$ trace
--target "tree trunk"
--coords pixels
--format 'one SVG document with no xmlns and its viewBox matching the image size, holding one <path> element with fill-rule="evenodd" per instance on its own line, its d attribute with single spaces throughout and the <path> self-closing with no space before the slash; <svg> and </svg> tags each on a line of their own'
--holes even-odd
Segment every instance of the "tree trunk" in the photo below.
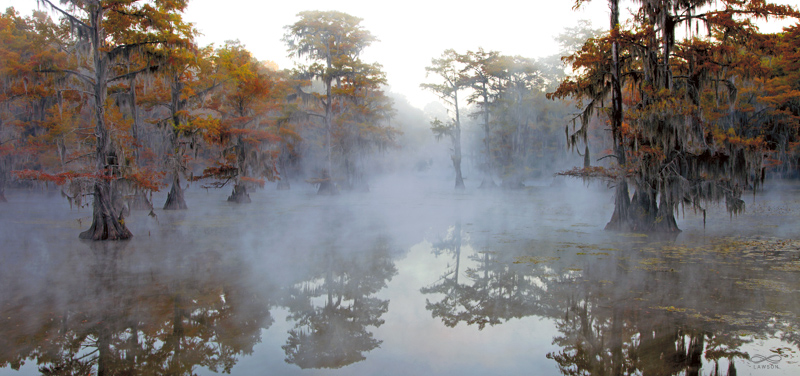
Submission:
<svg viewBox="0 0 800 376">
<path fill-rule="evenodd" d="M 183 307 L 184 298 L 180 295 L 174 297 L 173 306 L 173 331 L 166 341 L 168 347 L 172 352 L 172 356 L 169 362 L 168 370 L 169 370 L 171 374 L 183 374 L 183 349 L 182 342 L 185 337 L 184 319 L 187 315 Z"/>
<path fill-rule="evenodd" d="M 615 38 L 612 42 L 612 65 L 611 70 L 612 102 L 611 123 L 614 154 L 620 167 L 625 168 L 626 162 L 624 143 L 621 133 L 621 128 L 623 116 L 619 59 L 619 43 Z M 637 205 L 631 202 L 627 182 L 624 176 L 618 179 L 615 194 L 615 205 L 612 217 L 604 229 L 618 231 L 630 231 L 635 227 L 634 220 L 636 216 L 632 211 Z M 611 13 L 610 26 L 612 31 L 619 27 L 619 0 L 609 0 Z M 584 164 L 586 168 L 590 164 L 588 144 L 586 147 Z M 635 193 L 634 200 L 638 199 Z"/>
<path fill-rule="evenodd" d="M 281 152 L 279 156 L 279 160 L 280 176 L 277 185 L 277 190 L 290 190 L 289 176 L 287 168 L 288 151 L 285 143 L 281 143 Z"/>
<path fill-rule="evenodd" d="M 482 82 L 483 90 L 483 108 L 484 122 L 483 126 L 484 130 L 484 142 L 486 163 L 485 170 L 486 175 L 484 181 L 487 179 L 491 179 L 494 186 L 494 183 L 492 176 L 494 171 L 493 172 L 493 167 L 491 154 L 490 149 L 490 140 L 489 117 L 489 107 L 488 90 L 486 86 L 486 82 Z"/>
<path fill-rule="evenodd" d="M 674 214 L 673 205 L 666 201 L 662 193 L 657 212 L 657 215 L 653 224 L 653 232 L 662 233 L 677 233 L 681 231 L 678 227 L 676 221 Z"/>
<path fill-rule="evenodd" d="M 290 183 L 286 180 L 281 179 L 281 180 L 278 181 L 277 186 L 277 190 L 290 190 Z"/>
<path fill-rule="evenodd" d="M 453 163 L 456 174 L 455 183 L 455 190 L 464 190 L 465 187 L 461 170 L 461 157 L 459 152 L 458 155 L 454 155 L 452 158 Z"/>
<path fill-rule="evenodd" d="M 452 158 L 453 163 L 456 174 L 455 183 L 455 190 L 465 190 L 461 168 L 462 155 L 461 144 L 461 137 L 460 116 L 458 104 L 458 92 L 456 87 L 453 94 L 456 117 L 455 128 L 453 137 L 454 151 Z"/>
<path fill-rule="evenodd" d="M 152 210 L 153 206 L 147 197 L 145 191 L 137 189 L 130 203 L 131 210 Z"/>
<path fill-rule="evenodd" d="M 657 205 L 657 191 L 641 187 L 637 188 L 632 199 L 628 200 L 628 191 L 627 184 L 623 182 L 617 185 L 615 196 L 615 209 L 611 219 L 606 226 L 605 230 L 618 231 L 631 231 L 648 233 L 675 234 L 681 231 L 677 226 L 672 207 L 662 195 Z"/>
<path fill-rule="evenodd" d="M 6 203 L 7 201 L 7 200 L 4 194 L 5 187 L 2 185 L 0 185 L 0 203 Z"/>
<path fill-rule="evenodd" d="M 118 205 L 119 200 L 114 197 L 112 183 L 99 178 L 95 184 L 93 208 L 93 220 L 90 228 L 79 235 L 80 239 L 93 240 L 123 240 L 131 238 L 133 235 L 127 228 L 124 223 L 124 219 L 122 215 L 121 205 Z"/>
<path fill-rule="evenodd" d="M 227 201 L 241 204 L 242 203 L 251 203 L 251 200 L 244 184 L 238 182 L 234 187 L 231 196 L 228 197 Z"/>
<path fill-rule="evenodd" d="M 176 172 L 174 177 L 171 189 L 169 193 L 166 201 L 163 208 L 165 210 L 184 210 L 189 209 L 187 205 L 184 198 L 184 194 L 183 190 L 180 185 L 180 179 Z"/>
<path fill-rule="evenodd" d="M 332 121 L 332 102 L 333 98 L 332 89 L 332 80 L 329 76 L 325 81 L 326 89 L 325 110 L 324 124 L 326 133 L 327 171 L 331 178 L 333 174 L 332 161 L 332 134 L 333 130 Z M 327 66 L 329 70 L 332 66 L 331 57 L 329 56 L 327 60 Z"/>
<path fill-rule="evenodd" d="M 108 53 L 102 51 L 101 42 L 104 36 L 101 29 L 104 8 L 90 8 L 91 24 L 95 31 L 91 37 L 95 74 L 95 80 L 93 85 L 95 104 L 96 172 L 99 176 L 95 178 L 95 184 L 93 204 L 93 221 L 90 229 L 78 235 L 81 239 L 100 240 L 122 240 L 131 238 L 132 234 L 125 226 L 122 212 L 122 205 L 118 204 L 118 193 L 114 181 L 119 174 L 119 165 L 105 121 L 104 111 L 105 101 L 107 97 L 108 73 Z"/>
<path fill-rule="evenodd" d="M 610 337 L 610 341 L 609 345 L 611 353 L 612 375 L 622 375 L 624 359 L 623 350 L 623 342 L 622 338 L 623 334 L 623 330 L 622 326 L 624 318 L 624 312 L 621 305 L 614 305 L 612 309 L 612 319 Z"/>
<path fill-rule="evenodd" d="M 461 168 L 462 155 L 461 151 L 460 128 L 457 124 L 456 126 L 454 141 L 454 153 L 452 157 L 452 160 L 456 175 L 455 182 L 455 190 L 465 190 Z"/>
<path fill-rule="evenodd" d="M 498 188 L 497 184 L 495 182 L 492 178 L 488 177 L 485 177 L 478 188 L 481 189 L 493 189 Z"/>
<path fill-rule="evenodd" d="M 101 327 L 100 327 L 97 340 L 98 354 L 97 376 L 102 376 L 109 375 L 114 373 L 111 366 L 113 363 L 112 355 L 110 347 L 111 337 L 110 331 L 107 327 L 106 323 L 101 323 Z"/>
<path fill-rule="evenodd" d="M 690 342 L 686 360 L 687 368 L 687 376 L 695 376 L 700 375 L 700 370 L 702 366 L 704 341 L 705 334 L 699 334 L 695 333 L 690 336 Z"/>
<path fill-rule="evenodd" d="M 525 187 L 521 177 L 517 174 L 512 174 L 514 175 L 510 176 L 502 181 L 501 186 L 504 189 L 515 190 L 520 189 L 524 189 Z M 493 180 L 489 180 L 493 183 Z M 483 182 L 481 186 L 483 188 Z"/>
<path fill-rule="evenodd" d="M 629 216 L 629 228 L 631 231 L 646 232 L 651 232 L 654 227 L 653 225 L 657 216 L 656 193 L 650 189 L 638 186 L 633 196 L 630 207 Z"/>
<path fill-rule="evenodd" d="M 615 191 L 615 198 L 614 211 L 610 220 L 605 227 L 605 230 L 614 231 L 628 231 L 631 226 L 631 220 L 630 211 L 632 206 L 627 183 L 626 181 L 622 180 L 617 183 Z"/>
<path fill-rule="evenodd" d="M 321 181 L 317 192 L 318 195 L 334 195 L 339 193 L 338 190 L 331 180 Z"/>
</svg>

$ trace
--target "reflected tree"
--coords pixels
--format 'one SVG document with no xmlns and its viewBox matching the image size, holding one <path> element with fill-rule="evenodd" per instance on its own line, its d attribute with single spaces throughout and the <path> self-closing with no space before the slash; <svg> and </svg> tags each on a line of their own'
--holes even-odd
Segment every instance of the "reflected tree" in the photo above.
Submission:
<svg viewBox="0 0 800 376">
<path fill-rule="evenodd" d="M 454 264 L 452 267 L 448 264 L 448 269 L 441 276 L 438 281 L 430 286 L 421 288 L 422 294 L 443 294 L 444 296 L 440 302 L 432 302 L 426 298 L 426 309 L 431 311 L 433 317 L 440 317 L 446 326 L 453 327 L 465 317 L 457 313 L 458 307 L 461 306 L 462 297 L 465 289 L 463 285 L 459 283 L 459 279 L 461 260 L 462 234 L 461 222 L 459 220 L 448 232 L 445 236 L 438 241 L 432 244 L 432 250 L 434 254 L 438 256 L 444 253 L 452 254 Z"/>
<path fill-rule="evenodd" d="M 426 300 L 426 308 L 450 328 L 461 322 L 477 325 L 479 329 L 502 324 L 512 318 L 535 316 L 550 318 L 559 332 L 552 342 L 561 349 L 547 354 L 564 375 L 699 375 L 711 369 L 714 375 L 735 374 L 740 367 L 758 354 L 749 353 L 746 346 L 757 338 L 781 339 L 791 349 L 799 346 L 791 328 L 796 324 L 797 305 L 786 296 L 791 287 L 781 288 L 766 279 L 769 272 L 772 281 L 780 268 L 765 269 L 765 262 L 773 265 L 775 260 L 765 261 L 754 256 L 737 265 L 730 264 L 730 248 L 744 246 L 727 243 L 691 250 L 669 243 L 650 242 L 645 245 L 627 246 L 616 256 L 605 252 L 587 252 L 587 245 L 564 242 L 550 244 L 555 252 L 549 252 L 547 243 L 497 241 L 497 235 L 491 235 L 482 250 L 474 250 L 457 223 L 441 241 L 432 243 L 433 253 L 451 253 L 455 259 L 437 282 L 421 289 L 422 293 L 442 298 L 437 301 Z M 572 247 L 580 251 L 571 255 L 567 250 Z"/>
<path fill-rule="evenodd" d="M 774 313 L 764 311 L 759 298 L 753 297 L 749 287 L 742 291 L 742 284 L 724 282 L 741 279 L 741 266 L 727 268 L 708 258 L 691 260 L 666 258 L 660 249 L 654 258 L 645 258 L 629 253 L 622 257 L 611 257 L 587 262 L 581 272 L 564 273 L 549 282 L 546 289 L 556 297 L 550 303 L 554 311 L 560 310 L 562 315 L 554 317 L 560 334 L 552 342 L 561 347 L 560 351 L 549 353 L 547 357 L 554 360 L 564 375 L 625 375 L 634 374 L 657 375 L 699 375 L 704 362 L 710 363 L 714 375 L 736 375 L 736 364 L 750 359 L 750 354 L 741 348 L 756 336 L 778 336 L 781 331 L 768 322 L 775 320 Z M 656 244 L 673 251 L 678 247 Z M 776 292 L 760 291 L 762 295 L 770 296 Z M 779 308 L 792 310 L 789 304 Z"/>
<path fill-rule="evenodd" d="M 541 312 L 540 301 L 544 291 L 538 286 L 539 282 L 528 265 L 513 263 L 514 254 L 486 250 L 474 253 L 469 258 L 475 266 L 467 267 L 463 272 L 471 284 L 459 283 L 459 275 L 462 265 L 462 241 L 464 237 L 460 222 L 457 222 L 444 239 L 433 244 L 433 251 L 438 254 L 443 252 L 452 253 L 455 259 L 455 269 L 448 269 L 437 282 L 430 286 L 421 288 L 422 294 L 440 294 L 444 295 L 441 301 L 435 302 L 426 299 L 426 307 L 434 317 L 440 317 L 446 326 L 453 327 L 462 321 L 469 325 L 477 324 L 480 329 L 484 329 L 487 324 L 496 325 L 513 318 L 527 316 Z"/>
<path fill-rule="evenodd" d="M 91 243 L 91 254 L 71 255 L 67 261 L 47 266 L 50 284 L 46 286 L 26 286 L 4 297 L 0 309 L 11 325 L 0 328 L 0 337 L 4 338 L 0 355 L 0 365 L 18 369 L 28 360 L 36 360 L 41 373 L 47 375 L 112 375 L 151 374 L 194 375 L 196 367 L 205 367 L 213 371 L 230 372 L 240 356 L 252 353 L 254 344 L 260 342 L 261 330 L 269 327 L 273 321 L 269 313 L 270 298 L 262 292 L 245 288 L 240 278 L 246 276 L 241 265 L 225 266 L 214 253 L 194 254 L 192 261 L 161 259 L 159 264 L 131 262 L 126 255 L 135 253 L 127 243 Z"/>
<path fill-rule="evenodd" d="M 385 321 L 380 317 L 387 312 L 389 301 L 377 298 L 375 294 L 384 288 L 397 271 L 391 258 L 388 239 L 378 238 L 366 252 L 338 250 L 334 247 L 327 247 L 323 254 L 313 258 L 316 262 L 307 278 L 291 287 L 286 304 L 290 312 L 289 319 L 295 321 L 295 328 L 289 331 L 289 337 L 283 348 L 286 354 L 286 362 L 295 364 L 302 368 L 339 368 L 366 359 L 364 354 L 380 346 L 382 341 L 374 338 L 368 327 L 380 327 Z"/>
</svg>

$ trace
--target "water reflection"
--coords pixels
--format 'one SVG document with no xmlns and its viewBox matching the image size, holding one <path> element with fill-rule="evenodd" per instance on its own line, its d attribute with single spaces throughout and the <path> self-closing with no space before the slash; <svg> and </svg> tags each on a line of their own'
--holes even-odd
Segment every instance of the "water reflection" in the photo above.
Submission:
<svg viewBox="0 0 800 376">
<path fill-rule="evenodd" d="M 10 230 L 4 242 L 0 278 L 0 374 L 54 374 L 211 374 L 229 371 L 235 375 L 261 374 L 265 369 L 278 374 L 437 374 L 460 375 L 501 374 L 648 374 L 652 375 L 754 373 L 775 362 L 786 373 L 797 373 L 800 272 L 799 241 L 729 236 L 728 223 L 717 223 L 714 237 L 686 229 L 676 241 L 659 242 L 637 236 L 618 236 L 602 232 L 605 216 L 595 223 L 544 195 L 532 191 L 510 196 L 435 195 L 391 202 L 381 195 L 345 196 L 315 202 L 315 192 L 275 200 L 272 208 L 227 206 L 227 201 L 209 196 L 203 213 L 159 213 L 159 223 L 133 214 L 127 220 L 140 236 L 127 243 L 80 244 L 73 234 L 80 229 L 71 212 L 41 223 L 46 207 L 26 218 L 23 210 L 0 212 L 0 222 Z M 753 216 L 748 224 L 772 225 L 773 216 Z M 33 224 L 45 229 L 35 237 L 24 236 Z"/>
<path fill-rule="evenodd" d="M 226 228 L 228 218 L 185 217 L 184 213 L 166 213 L 160 220 L 165 223 L 152 230 L 153 238 L 143 237 L 131 242 L 90 243 L 66 242 L 61 249 L 50 245 L 36 254 L 23 244 L 0 265 L 0 318 L 0 367 L 18 370 L 27 363 L 34 363 L 41 375 L 96 374 L 101 375 L 146 374 L 193 375 L 199 370 L 230 373 L 239 361 L 252 353 L 274 321 L 270 310 L 286 311 L 293 328 L 283 333 L 285 362 L 300 368 L 340 368 L 366 359 L 367 354 L 383 343 L 372 332 L 384 323 L 383 315 L 389 310 L 389 299 L 377 296 L 398 272 L 392 259 L 398 254 L 393 242 L 376 220 L 355 227 L 352 212 L 324 207 L 307 227 L 315 236 L 281 237 L 281 233 L 290 232 L 295 219 L 288 216 L 272 224 L 270 237 L 258 238 L 246 236 L 252 229 Z M 226 230 L 230 237 L 218 237 L 218 231 Z M 246 212 L 231 215 L 255 216 L 259 214 Z"/>
<path fill-rule="evenodd" d="M 564 375 L 609 375 L 632 374 L 659 375 L 699 375 L 702 368 L 716 375 L 733 375 L 741 368 L 763 369 L 784 360 L 783 366 L 792 366 L 799 343 L 795 328 L 798 324 L 797 280 L 793 246 L 782 240 L 735 238 L 691 241 L 691 246 L 674 242 L 656 242 L 618 237 L 605 244 L 574 242 L 566 235 L 535 241 L 522 241 L 505 237 L 502 232 L 489 236 L 479 234 L 477 242 L 457 222 L 432 243 L 431 252 L 438 257 L 451 257 L 447 267 L 436 282 L 420 290 L 427 295 L 426 309 L 450 328 L 462 323 L 483 328 L 502 324 L 514 318 L 537 316 L 553 319 L 559 332 L 552 342 L 561 349 L 546 354 Z M 769 339 L 779 341 L 783 345 L 753 348 L 752 343 Z"/>
<path fill-rule="evenodd" d="M 283 348 L 286 355 L 286 362 L 295 364 L 301 368 L 339 368 L 366 359 L 364 354 L 378 347 L 383 342 L 375 338 L 369 329 L 381 326 L 385 321 L 381 318 L 388 310 L 389 300 L 376 298 L 375 294 L 382 290 L 397 272 L 392 257 L 389 240 L 381 235 L 373 240 L 369 237 L 345 239 L 332 236 L 323 236 L 319 244 L 308 252 L 309 267 L 302 280 L 289 287 L 285 302 L 290 312 L 289 319 L 295 323 Z M 340 234 L 342 231 L 330 231 L 326 234 Z"/>
<path fill-rule="evenodd" d="M 595 257 L 585 263 L 582 272 L 548 285 L 552 294 L 564 297 L 563 304 L 557 304 L 563 315 L 556 321 L 561 335 L 553 339 L 563 350 L 548 355 L 564 374 L 607 374 L 698 375 L 705 362 L 713 373 L 735 375 L 737 369 L 759 367 L 759 358 L 773 355 L 783 346 L 798 347 L 793 328 L 798 324 L 797 304 L 790 291 L 782 291 L 771 286 L 758 286 L 752 281 L 781 280 L 790 276 L 772 267 L 793 262 L 788 258 L 765 256 L 762 246 L 780 243 L 776 241 L 763 242 L 754 248 L 752 240 L 736 239 L 689 247 L 672 243 L 643 244 L 608 252 L 609 256 Z M 763 346 L 754 352 L 748 344 L 765 339 L 774 339 L 784 344 L 773 348 Z M 786 356 L 784 367 L 795 363 Z M 777 362 L 784 356 L 772 357 Z"/>
<path fill-rule="evenodd" d="M 0 329 L 0 337 L 6 342 L 1 344 L 0 365 L 17 369 L 28 360 L 36 360 L 41 374 L 58 375 L 81 375 L 156 374 L 191 375 L 196 367 L 201 366 L 216 371 L 229 372 L 239 357 L 252 353 L 254 344 L 260 341 L 261 330 L 268 328 L 273 321 L 269 313 L 269 297 L 260 292 L 247 289 L 235 276 L 245 277 L 241 272 L 231 273 L 237 265 L 219 261 L 220 255 L 213 252 L 195 254 L 190 258 L 174 254 L 161 254 L 160 262 L 143 264 L 139 261 L 156 255 L 135 255 L 139 251 L 125 242 L 111 243 L 90 243 L 75 251 L 65 249 L 50 262 L 39 266 L 39 273 L 47 283 L 37 284 L 28 279 L 4 296 L 1 305 L 4 322 Z M 10 268 L 3 271 L 14 274 Z"/>
<path fill-rule="evenodd" d="M 432 250 L 435 255 L 448 254 L 453 258 L 453 263 L 434 284 L 421 288 L 422 294 L 437 294 L 442 296 L 441 300 L 432 302 L 426 298 L 426 307 L 434 317 L 440 318 L 445 325 L 454 328 L 460 321 L 470 325 L 475 324 L 482 330 L 487 324 L 495 325 L 510 319 L 537 314 L 542 310 L 541 303 L 544 292 L 539 280 L 542 271 L 528 266 L 523 267 L 513 262 L 514 254 L 500 253 L 489 250 L 469 252 L 469 258 L 472 266 L 465 268 L 463 272 L 470 283 L 459 282 L 459 277 L 462 272 L 462 247 L 469 246 L 461 243 L 465 239 L 469 239 L 469 235 L 464 233 L 461 222 L 457 222 L 442 238 L 432 244 Z"/>
</svg>

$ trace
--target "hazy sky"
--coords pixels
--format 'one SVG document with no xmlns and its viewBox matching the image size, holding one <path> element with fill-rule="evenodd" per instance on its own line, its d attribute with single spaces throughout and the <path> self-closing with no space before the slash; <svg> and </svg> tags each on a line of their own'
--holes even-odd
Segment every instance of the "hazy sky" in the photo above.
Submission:
<svg viewBox="0 0 800 376">
<path fill-rule="evenodd" d="M 392 90 L 405 95 L 411 104 L 420 107 L 437 98 L 419 89 L 419 84 L 426 81 L 424 68 L 446 49 L 453 48 L 459 52 L 478 49 L 497 50 L 504 54 L 538 58 L 558 53 L 558 46 L 552 38 L 567 27 L 574 27 L 579 19 L 590 19 L 596 28 L 607 28 L 608 8 L 606 0 L 594 0 L 577 11 L 571 10 L 574 0 L 527 1 L 493 0 L 482 6 L 474 6 L 472 2 L 432 0 L 425 1 L 413 0 L 386 2 L 359 0 L 305 0 L 278 2 L 270 2 L 235 0 L 191 0 L 184 18 L 194 23 L 201 33 L 200 43 L 221 45 L 227 40 L 238 39 L 260 60 L 273 60 L 282 68 L 291 68 L 294 64 L 287 56 L 285 45 L 281 41 L 285 26 L 295 22 L 297 13 L 306 10 L 337 10 L 362 18 L 362 25 L 380 40 L 364 51 L 364 61 L 382 63 Z M 0 0 L 0 8 L 14 7 L 24 15 L 36 6 L 36 0 Z M 799 5 L 800 0 L 780 0 L 776 2 Z"/>
<path fill-rule="evenodd" d="M 435 99 L 433 95 L 419 90 L 419 84 L 425 81 L 425 67 L 446 49 L 453 48 L 460 52 L 482 47 L 487 50 L 497 50 L 507 54 L 533 57 L 550 55 L 557 52 L 558 47 L 552 37 L 565 27 L 572 26 L 581 18 L 593 18 L 599 26 L 605 20 L 607 7 L 604 1 L 596 1 L 585 11 L 571 11 L 571 0 L 523 2 L 508 0 L 493 0 L 486 6 L 469 6 L 472 2 L 431 0 L 427 1 L 414 0 L 381 2 L 360 0 L 346 0 L 273 2 L 269 5 L 239 0 L 227 0 L 221 8 L 219 0 L 196 0 L 191 3 L 185 17 L 196 24 L 199 30 L 204 33 L 203 42 L 221 43 L 229 39 L 240 39 L 258 58 L 276 61 L 282 67 L 290 68 L 294 64 L 286 55 L 286 47 L 281 41 L 285 26 L 296 22 L 298 13 L 305 10 L 337 10 L 362 18 L 362 25 L 380 40 L 365 50 L 363 57 L 365 61 L 382 63 L 392 90 L 404 94 L 413 105 L 420 107 Z"/>
</svg>

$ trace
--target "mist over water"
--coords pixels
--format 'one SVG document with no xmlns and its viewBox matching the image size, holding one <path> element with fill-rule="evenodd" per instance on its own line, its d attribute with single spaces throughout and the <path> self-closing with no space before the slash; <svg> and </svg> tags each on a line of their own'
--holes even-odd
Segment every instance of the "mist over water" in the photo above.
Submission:
<svg viewBox="0 0 800 376">
<path fill-rule="evenodd" d="M 252 205 L 228 204 L 229 188 L 207 191 L 194 185 L 185 192 L 189 211 L 155 211 L 157 219 L 137 210 L 125 219 L 135 238 L 124 242 L 83 242 L 76 235 L 90 224 L 91 208 L 73 209 L 60 196 L 45 192 L 11 191 L 0 215 L 4 258 L 0 268 L 0 320 L 0 375 L 97 371 L 100 361 L 109 375 L 135 370 L 144 374 L 313 374 L 536 374 L 555 375 L 577 371 L 597 374 L 621 367 L 624 373 L 693 374 L 726 373 L 732 362 L 740 374 L 797 374 L 800 258 L 798 184 L 772 184 L 747 200 L 747 212 L 731 219 L 722 207 L 710 206 L 704 228 L 702 214 L 687 209 L 677 222 L 684 231 L 674 239 L 656 239 L 639 234 L 610 233 L 603 230 L 613 209 L 613 191 L 599 184 L 584 185 L 578 180 L 530 180 L 522 190 L 477 190 L 478 181 L 467 180 L 467 191 L 455 192 L 447 175 L 431 170 L 371 179 L 370 192 L 318 197 L 314 186 L 293 181 L 291 191 L 277 191 L 273 185 L 251 193 Z M 166 192 L 153 196 L 156 204 L 164 201 Z"/>
</svg>

